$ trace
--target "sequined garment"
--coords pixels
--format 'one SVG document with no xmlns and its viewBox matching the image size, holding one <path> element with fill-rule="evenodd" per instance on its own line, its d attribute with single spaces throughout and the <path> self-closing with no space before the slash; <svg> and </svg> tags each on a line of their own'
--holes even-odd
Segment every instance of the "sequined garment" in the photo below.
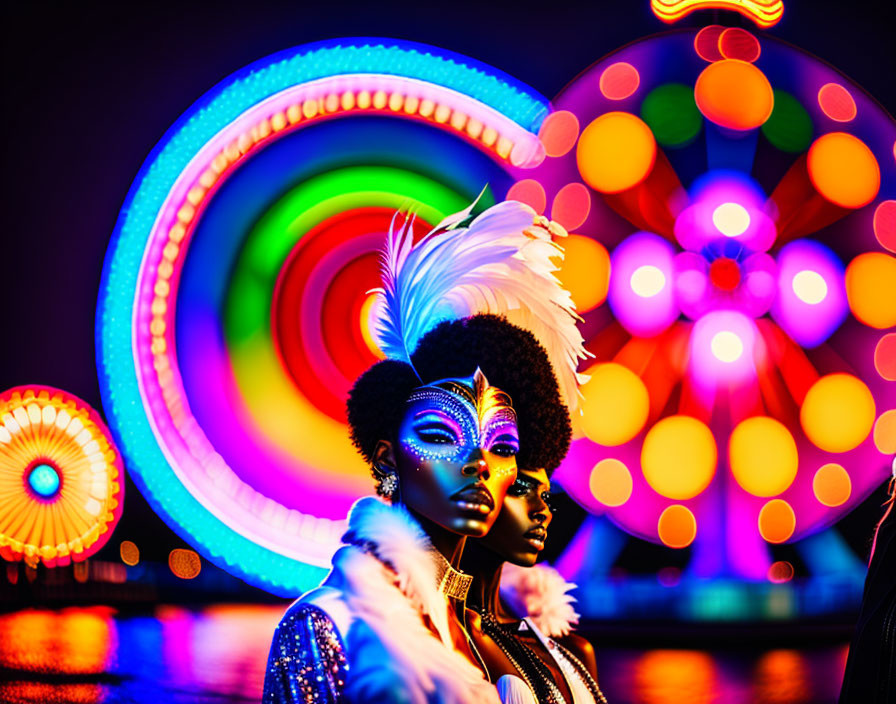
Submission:
<svg viewBox="0 0 896 704">
<path fill-rule="evenodd" d="M 497 691 L 465 656 L 453 648 L 449 627 L 449 601 L 439 587 L 440 582 L 430 540 L 403 506 L 390 506 L 370 496 L 357 500 L 349 515 L 345 543 L 332 557 L 332 569 L 321 586 L 308 592 L 289 608 L 275 634 L 265 679 L 264 704 L 341 704 L 426 702 L 430 704 L 500 704 Z"/>
<path fill-rule="evenodd" d="M 262 700 L 264 704 L 344 704 L 343 694 L 348 666 L 344 645 L 330 617 L 314 604 L 296 603 L 287 613 L 281 621 L 275 632 L 267 666 Z"/>
</svg>

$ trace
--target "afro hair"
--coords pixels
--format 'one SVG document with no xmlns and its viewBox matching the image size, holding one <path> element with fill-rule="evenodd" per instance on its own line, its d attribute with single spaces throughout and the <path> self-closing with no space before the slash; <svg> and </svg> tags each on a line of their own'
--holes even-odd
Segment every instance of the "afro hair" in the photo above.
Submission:
<svg viewBox="0 0 896 704">
<path fill-rule="evenodd" d="M 360 376 L 350 393 L 346 408 L 353 442 L 367 461 L 371 462 L 378 440 L 394 439 L 404 414 L 405 402 L 415 387 L 446 378 L 469 377 L 480 367 L 490 383 L 509 394 L 517 414 L 520 442 L 517 464 L 522 467 L 546 469 L 549 474 L 559 465 L 570 447 L 571 429 L 568 410 L 561 399 L 558 384 L 546 352 L 530 332 L 512 324 L 500 316 L 483 314 L 462 319 L 442 322 L 422 337 L 412 356 L 413 365 L 420 377 L 404 362 L 388 360 L 377 363 Z"/>
</svg>

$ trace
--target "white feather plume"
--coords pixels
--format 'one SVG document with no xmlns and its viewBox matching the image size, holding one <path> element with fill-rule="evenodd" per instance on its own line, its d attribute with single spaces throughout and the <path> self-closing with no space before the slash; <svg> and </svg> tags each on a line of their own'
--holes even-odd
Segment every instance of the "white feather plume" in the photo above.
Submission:
<svg viewBox="0 0 896 704">
<path fill-rule="evenodd" d="M 579 319 L 570 295 L 554 275 L 564 251 L 551 238 L 567 236 L 564 228 L 535 213 L 530 207 L 515 201 L 505 201 L 483 211 L 467 227 L 457 226 L 469 217 L 474 205 L 445 219 L 414 246 L 412 239 L 413 218 L 407 218 L 397 227 L 398 218 L 393 219 L 382 259 L 383 287 L 375 290 L 381 295 L 375 327 L 378 344 L 387 357 L 410 363 L 412 354 L 422 336 L 441 321 L 485 313 L 504 315 L 511 322 L 531 331 L 546 350 L 555 370 L 563 399 L 572 411 L 578 404 L 578 386 L 588 378 L 576 372 L 579 361 L 589 356 L 576 323 Z"/>
</svg>

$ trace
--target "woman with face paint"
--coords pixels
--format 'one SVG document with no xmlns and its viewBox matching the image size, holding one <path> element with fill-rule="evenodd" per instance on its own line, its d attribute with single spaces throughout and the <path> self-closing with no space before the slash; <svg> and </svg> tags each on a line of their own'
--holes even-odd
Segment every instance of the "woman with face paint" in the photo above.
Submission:
<svg viewBox="0 0 896 704">
<path fill-rule="evenodd" d="M 514 398 L 500 385 L 513 377 L 514 358 L 486 353 L 497 340 L 513 339 L 516 351 L 537 350 L 551 366 L 538 338 L 568 368 L 567 387 L 576 388 L 575 365 L 584 354 L 571 300 L 551 273 L 562 254 L 551 237 L 566 234 L 519 203 L 505 202 L 471 218 L 470 209 L 451 217 L 414 245 L 409 223 L 390 232 L 384 257 L 382 299 L 376 327 L 378 342 L 388 359 L 373 366 L 358 379 L 346 404 L 353 441 L 372 469 L 382 501 L 372 497 L 359 500 L 351 510 L 343 546 L 334 554 L 332 570 L 322 584 L 292 605 L 276 630 L 265 678 L 264 702 L 410 702 L 424 704 L 500 701 L 480 655 L 470 641 L 464 624 L 464 603 L 472 578 L 458 570 L 466 539 L 485 536 L 501 511 L 507 490 L 516 479 L 516 455 L 527 440 L 520 435 Z M 480 313 L 510 314 L 526 321 L 527 331 L 495 316 Z M 445 355 L 446 351 L 462 338 L 460 353 Z M 500 358 L 498 365 L 482 366 L 478 359 Z"/>
<path fill-rule="evenodd" d="M 461 356 L 474 345 L 474 336 L 488 337 L 491 343 L 476 350 L 476 358 L 483 369 L 495 370 L 495 380 L 514 400 L 519 440 L 517 479 L 509 488 L 495 524 L 485 537 L 467 541 L 460 567 L 474 578 L 467 600 L 469 633 L 493 681 L 497 682 L 504 703 L 564 702 L 582 704 L 605 701 L 598 687 L 594 651 L 587 640 L 569 632 L 577 619 L 567 592 L 573 587 L 551 568 L 533 567 L 544 546 L 553 516 L 550 504 L 550 475 L 568 452 L 571 435 L 569 416 L 550 361 L 540 348 L 528 347 L 513 335 L 487 333 L 488 320 L 472 320 L 441 343 L 439 349 L 423 344 L 420 351 L 435 359 Z M 578 399 L 574 396 L 568 399 L 574 405 Z"/>
<path fill-rule="evenodd" d="M 502 701 L 506 704 L 606 704 L 606 699 L 598 686 L 594 649 L 587 640 L 571 632 L 571 628 L 578 620 L 566 592 L 573 587 L 549 567 L 532 567 L 544 545 L 553 515 L 550 505 L 550 478 L 544 469 L 532 470 L 519 467 L 516 481 L 508 491 L 501 513 L 491 531 L 483 539 L 469 542 L 461 567 L 474 577 L 468 602 L 473 614 L 468 620 L 471 636 L 489 671 L 497 674 Z"/>
</svg>

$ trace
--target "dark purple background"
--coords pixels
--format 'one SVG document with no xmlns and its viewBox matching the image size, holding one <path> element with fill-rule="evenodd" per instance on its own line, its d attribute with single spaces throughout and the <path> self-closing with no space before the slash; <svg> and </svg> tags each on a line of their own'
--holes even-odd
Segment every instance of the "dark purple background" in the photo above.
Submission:
<svg viewBox="0 0 896 704">
<path fill-rule="evenodd" d="M 124 198 L 145 157 L 176 118 L 215 83 L 254 60 L 293 45 L 341 36 L 380 36 L 416 40 L 463 53 L 506 71 L 550 98 L 584 68 L 618 46 L 666 28 L 649 10 L 648 0 L 520 2 L 317 2 L 254 2 L 183 3 L 7 2 L 2 9 L 4 175 L 0 269 L 0 390 L 21 384 L 38 383 L 62 387 L 101 409 L 94 359 L 94 311 L 105 249 Z M 891 114 L 896 112 L 896 9 L 892 2 L 809 0 L 786 0 L 784 19 L 770 32 L 825 59 L 867 89 Z M 149 559 L 161 559 L 182 541 L 160 523 L 129 481 L 124 516 L 114 538 L 99 556 L 114 559 L 120 539 L 134 539 Z M 840 525 L 860 552 L 879 513 L 880 491 Z M 679 24 L 699 26 L 713 22 L 751 26 L 733 14 L 703 10 Z M 661 548 L 643 545 L 643 556 L 660 557 Z M 571 509 L 568 531 L 577 522 Z M 555 535 L 555 551 L 563 537 Z"/>
</svg>

